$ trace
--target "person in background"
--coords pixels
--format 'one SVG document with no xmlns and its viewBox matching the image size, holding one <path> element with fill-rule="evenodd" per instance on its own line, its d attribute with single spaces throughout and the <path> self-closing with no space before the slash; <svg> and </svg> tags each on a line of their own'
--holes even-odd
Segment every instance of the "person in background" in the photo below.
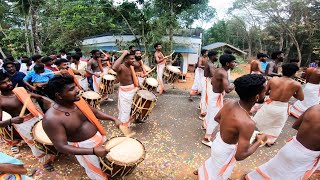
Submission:
<svg viewBox="0 0 320 180">
<path fill-rule="evenodd" d="M 19 71 L 21 66 L 21 64 L 11 56 L 9 57 L 7 57 L 4 62 L 4 63 L 10 61 L 14 63 L 16 67 L 16 70 Z"/>
<path fill-rule="evenodd" d="M 32 66 L 32 62 L 30 58 L 25 56 L 23 58 L 22 56 L 21 62 L 21 66 L 19 72 L 21 72 L 25 74 L 25 76 L 30 69 L 31 64 Z"/>
<path fill-rule="evenodd" d="M 37 64 L 42 64 L 41 60 L 42 56 L 40 55 L 33 55 L 31 58 L 33 62 L 32 63 L 32 64 L 29 68 L 29 70 L 33 70 L 33 69 L 36 63 Z"/>
<path fill-rule="evenodd" d="M 10 180 L 8 179 L 16 180 L 20 179 L 27 180 L 32 180 L 32 178 L 28 176 L 27 176 L 23 174 L 27 174 L 27 170 L 24 166 L 24 165 L 21 161 L 2 152 L 0 152 L 0 175 L 1 179 Z"/>
<path fill-rule="evenodd" d="M 54 77 L 54 75 L 51 70 L 45 69 L 43 64 L 37 64 L 34 66 L 34 70 L 31 71 L 25 76 L 23 80 L 27 87 L 28 88 L 33 91 L 40 91 L 47 85 L 48 81 Z M 47 73 L 43 75 L 40 74 L 43 73 Z"/>
<path fill-rule="evenodd" d="M 311 63 L 310 62 L 309 67 L 316 68 L 318 68 L 320 63 L 320 59 L 316 59 Z"/>
<path fill-rule="evenodd" d="M 10 61 L 9 61 L 5 63 L 4 63 L 3 67 L 6 71 L 6 73 L 9 78 L 13 84 L 14 87 L 18 86 L 19 87 L 25 87 L 25 85 L 23 81 L 23 79 L 26 75 L 24 73 L 20 72 L 19 73 L 16 69 L 15 63 L 14 63 Z"/>
<path fill-rule="evenodd" d="M 44 68 L 47 69 L 48 69 L 52 71 L 58 71 L 58 69 L 57 68 L 52 66 L 53 64 L 53 59 L 50 57 L 43 57 L 42 60 L 41 60 L 44 65 Z"/>
<path fill-rule="evenodd" d="M 60 58 L 63 59 L 67 59 L 67 57 L 66 50 L 64 49 L 62 49 L 58 52 L 60 52 Z"/>
<path fill-rule="evenodd" d="M 130 53 L 134 54 L 135 52 L 135 46 L 131 45 L 130 47 L 129 45 L 129 49 Z"/>
</svg>

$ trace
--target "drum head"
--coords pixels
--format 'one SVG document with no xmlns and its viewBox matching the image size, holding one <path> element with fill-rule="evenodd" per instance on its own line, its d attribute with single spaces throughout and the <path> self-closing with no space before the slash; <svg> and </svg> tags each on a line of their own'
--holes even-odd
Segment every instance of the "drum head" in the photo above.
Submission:
<svg viewBox="0 0 320 180">
<path fill-rule="evenodd" d="M 158 85 L 158 81 L 156 79 L 149 77 L 151 78 L 147 78 L 146 81 L 146 83 L 154 87 L 157 87 Z"/>
<path fill-rule="evenodd" d="M 115 76 L 108 74 L 106 75 L 105 76 L 104 74 L 103 79 L 108 80 L 115 80 L 116 79 Z"/>
<path fill-rule="evenodd" d="M 137 163 L 141 162 L 144 158 L 145 154 L 145 150 L 143 145 L 137 140 L 132 138 L 130 138 L 116 146 L 110 150 L 106 157 L 109 161 L 113 162 L 117 162 L 117 164 L 123 164 L 128 165 Z M 107 149 L 122 140 L 126 138 L 127 137 L 115 137 L 108 141 L 105 146 Z"/>
<path fill-rule="evenodd" d="M 171 65 L 167 65 L 167 68 L 168 70 L 177 74 L 181 73 L 181 71 L 177 68 Z"/>
<path fill-rule="evenodd" d="M 152 100 L 156 99 L 156 96 L 151 92 L 147 90 L 139 90 L 137 93 L 139 96 L 147 100 L 154 101 Z"/>
<path fill-rule="evenodd" d="M 148 72 L 151 71 L 151 68 L 148 66 L 147 65 L 143 65 L 144 69 Z"/>
<path fill-rule="evenodd" d="M 97 93 L 93 91 L 85 91 L 87 92 L 83 92 L 82 96 L 87 99 L 98 99 L 102 97 Z"/>
<path fill-rule="evenodd" d="M 112 74 L 116 76 L 117 74 L 113 69 L 109 69 L 108 73 Z"/>
<path fill-rule="evenodd" d="M 10 114 L 4 111 L 2 111 L 2 121 L 5 121 L 11 119 L 12 117 Z"/>
<path fill-rule="evenodd" d="M 48 145 L 53 145 L 51 141 L 48 137 L 44 130 L 42 125 L 42 121 L 37 122 L 34 126 L 34 127 L 32 131 L 34 139 L 40 143 Z"/>
</svg>

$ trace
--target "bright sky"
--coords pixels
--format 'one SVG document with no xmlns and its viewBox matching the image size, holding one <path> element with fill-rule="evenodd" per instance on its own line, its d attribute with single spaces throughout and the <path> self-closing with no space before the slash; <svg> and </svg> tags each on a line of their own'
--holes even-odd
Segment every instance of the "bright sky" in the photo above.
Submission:
<svg viewBox="0 0 320 180">
<path fill-rule="evenodd" d="M 218 21 L 219 20 L 226 19 L 228 15 L 227 13 L 228 9 L 228 8 L 232 7 L 232 5 L 235 0 L 209 0 L 209 6 L 211 6 L 216 9 L 217 14 L 216 15 L 212 22 L 207 23 L 203 24 L 200 22 L 195 22 L 193 26 L 194 27 L 195 27 L 199 26 L 205 28 L 203 29 L 207 29 L 211 27 L 213 23 Z"/>
</svg>

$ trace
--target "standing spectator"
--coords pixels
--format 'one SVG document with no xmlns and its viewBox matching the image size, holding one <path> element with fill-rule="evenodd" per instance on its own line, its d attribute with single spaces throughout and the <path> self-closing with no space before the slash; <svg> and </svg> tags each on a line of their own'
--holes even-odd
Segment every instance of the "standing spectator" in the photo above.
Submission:
<svg viewBox="0 0 320 180">
<path fill-rule="evenodd" d="M 44 65 L 44 68 L 47 69 L 51 70 L 52 71 L 57 71 L 59 70 L 55 67 L 53 67 L 53 59 L 50 57 L 43 57 L 45 58 L 41 58 L 43 59 L 41 60 Z"/>
<path fill-rule="evenodd" d="M 25 85 L 23 81 L 23 79 L 26 75 L 23 73 L 16 70 L 16 68 L 15 63 L 14 63 L 10 61 L 9 61 L 5 63 L 4 63 L 3 67 L 6 71 L 6 73 L 11 81 L 12 81 L 14 88 L 17 84 L 18 86 L 19 87 L 25 87 Z"/>
</svg>

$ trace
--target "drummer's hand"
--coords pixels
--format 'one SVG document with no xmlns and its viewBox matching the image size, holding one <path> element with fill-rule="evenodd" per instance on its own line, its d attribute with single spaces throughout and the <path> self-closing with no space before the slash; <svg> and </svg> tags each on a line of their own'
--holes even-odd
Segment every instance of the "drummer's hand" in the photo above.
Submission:
<svg viewBox="0 0 320 180">
<path fill-rule="evenodd" d="M 256 136 L 256 140 L 260 142 L 261 141 L 266 142 L 268 139 L 267 135 L 263 133 L 258 133 Z"/>
<path fill-rule="evenodd" d="M 117 126 L 118 129 L 122 123 L 119 119 L 117 119 L 114 121 L 116 126 Z"/>
<path fill-rule="evenodd" d="M 109 152 L 109 150 L 102 146 L 101 146 L 94 148 L 94 152 L 96 156 L 101 157 L 102 157 L 106 156 Z"/>
<path fill-rule="evenodd" d="M 22 117 L 16 116 L 18 117 L 11 118 L 11 123 L 14 124 L 20 124 L 24 122 L 24 118 Z"/>
<path fill-rule="evenodd" d="M 101 72 L 100 74 L 100 72 L 96 72 L 94 75 L 97 77 L 100 77 Z"/>
<path fill-rule="evenodd" d="M 128 53 L 129 55 L 129 51 L 127 50 L 123 50 L 122 53 L 123 54 L 127 55 Z"/>
</svg>

